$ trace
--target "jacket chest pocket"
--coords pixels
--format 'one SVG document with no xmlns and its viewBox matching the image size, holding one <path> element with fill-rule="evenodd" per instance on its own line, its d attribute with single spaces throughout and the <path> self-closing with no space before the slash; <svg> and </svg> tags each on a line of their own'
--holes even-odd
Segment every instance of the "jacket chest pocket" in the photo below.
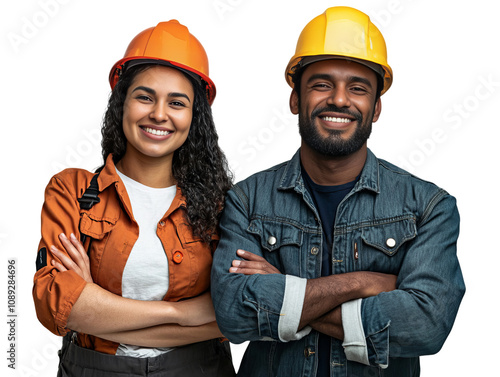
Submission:
<svg viewBox="0 0 500 377">
<path fill-rule="evenodd" d="M 379 220 L 368 226 L 361 227 L 361 236 L 362 242 L 355 242 L 354 247 L 354 261 L 360 264 L 360 269 L 366 269 L 383 272 L 397 273 L 408 247 L 409 241 L 415 238 L 417 233 L 415 219 L 412 215 L 407 217 L 383 220 Z"/>
<path fill-rule="evenodd" d="M 296 226 L 284 220 L 276 219 L 266 219 L 256 218 L 251 220 L 247 231 L 257 237 L 263 256 L 283 273 L 292 274 L 300 277 L 301 264 L 300 249 L 303 242 L 303 230 Z"/>
<path fill-rule="evenodd" d="M 107 286 L 107 282 L 101 281 L 99 272 L 104 256 L 104 251 L 109 240 L 111 232 L 116 227 L 117 219 L 115 218 L 100 217 L 84 212 L 82 215 L 80 223 L 80 232 L 86 236 L 91 238 L 91 245 L 89 254 L 92 276 L 95 282 L 107 289 L 115 293 L 120 291 L 121 287 L 117 285 L 116 287 Z M 113 250 L 117 250 L 117 246 L 113 246 Z M 121 252 L 123 248 L 123 244 L 119 250 Z M 109 264 L 114 266 L 117 262 Z"/>
<path fill-rule="evenodd" d="M 175 226 L 177 237 L 175 240 L 169 231 L 160 234 L 162 239 L 169 263 L 169 289 L 164 299 L 171 301 L 176 301 L 183 298 L 196 296 L 208 290 L 209 288 L 211 267 L 212 263 L 212 250 L 210 245 L 206 243 L 199 237 L 194 236 L 190 225 L 183 222 L 176 222 Z M 215 242 L 217 237 L 212 238 Z"/>
</svg>

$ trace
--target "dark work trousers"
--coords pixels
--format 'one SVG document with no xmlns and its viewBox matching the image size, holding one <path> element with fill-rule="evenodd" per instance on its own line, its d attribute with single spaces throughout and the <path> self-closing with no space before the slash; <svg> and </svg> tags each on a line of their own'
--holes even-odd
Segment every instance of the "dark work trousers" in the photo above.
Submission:
<svg viewBox="0 0 500 377">
<path fill-rule="evenodd" d="M 59 351 L 60 359 L 58 377 L 126 377 L 138 376 L 161 377 L 233 377 L 235 374 L 228 341 L 221 342 L 218 338 L 181 347 L 156 357 L 144 358 L 110 355 L 83 348 L 71 341 L 69 337 L 63 337 L 63 348 Z"/>
</svg>

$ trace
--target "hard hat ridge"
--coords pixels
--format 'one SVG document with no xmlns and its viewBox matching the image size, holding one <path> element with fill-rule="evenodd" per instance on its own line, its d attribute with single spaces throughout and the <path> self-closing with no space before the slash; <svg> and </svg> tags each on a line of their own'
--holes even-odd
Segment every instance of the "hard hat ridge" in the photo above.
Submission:
<svg viewBox="0 0 500 377">
<path fill-rule="evenodd" d="M 367 15 L 356 9 L 348 7 L 330 7 L 322 14 L 311 20 L 303 29 L 298 40 L 295 53 L 289 62 L 285 74 L 286 80 L 290 86 L 294 86 L 292 77 L 297 70 L 317 61 L 328 59 L 343 59 L 352 60 L 367 66 L 376 72 L 381 78 L 383 83 L 382 94 L 389 89 L 392 83 L 393 75 L 391 67 L 387 64 L 387 53 L 385 41 L 379 29 L 372 23 Z"/>
<path fill-rule="evenodd" d="M 114 88 L 124 70 L 136 65 L 143 64 L 157 64 L 169 66 L 177 68 L 190 75 L 206 89 L 208 102 L 211 106 L 216 94 L 216 90 L 215 85 L 209 77 L 209 67 L 208 58 L 205 50 L 202 45 L 195 36 L 190 33 L 187 27 L 183 25 L 176 20 L 171 20 L 166 22 L 160 22 L 155 26 L 142 31 L 134 37 L 127 48 L 123 58 L 113 65 L 109 77 L 111 88 Z"/>
</svg>

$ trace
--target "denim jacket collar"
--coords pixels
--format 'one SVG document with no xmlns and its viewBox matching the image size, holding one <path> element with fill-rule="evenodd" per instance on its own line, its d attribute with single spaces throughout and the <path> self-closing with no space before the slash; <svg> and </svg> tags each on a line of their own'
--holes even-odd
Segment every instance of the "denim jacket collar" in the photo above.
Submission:
<svg viewBox="0 0 500 377">
<path fill-rule="evenodd" d="M 367 151 L 367 157 L 359 180 L 353 190 L 354 192 L 365 189 L 380 193 L 379 172 L 379 167 L 378 160 L 369 148 Z M 281 190 L 296 189 L 294 190 L 300 193 L 304 193 L 305 188 L 301 172 L 300 153 L 300 147 L 290 161 L 288 162 L 280 181 L 280 185 L 278 189 Z"/>
</svg>

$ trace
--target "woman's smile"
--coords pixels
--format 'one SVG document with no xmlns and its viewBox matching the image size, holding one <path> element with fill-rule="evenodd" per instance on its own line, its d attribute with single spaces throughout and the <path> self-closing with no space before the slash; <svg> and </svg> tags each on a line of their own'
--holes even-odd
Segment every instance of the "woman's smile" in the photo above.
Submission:
<svg viewBox="0 0 500 377">
<path fill-rule="evenodd" d="M 138 156 L 154 158 L 166 158 L 171 160 L 173 154 L 186 140 L 191 126 L 194 92 L 191 82 L 178 69 L 162 66 L 154 66 L 138 74 L 128 90 L 124 105 L 123 118 L 123 129 L 127 142 L 127 150 L 124 157 L 124 161 L 133 156 Z"/>
</svg>

